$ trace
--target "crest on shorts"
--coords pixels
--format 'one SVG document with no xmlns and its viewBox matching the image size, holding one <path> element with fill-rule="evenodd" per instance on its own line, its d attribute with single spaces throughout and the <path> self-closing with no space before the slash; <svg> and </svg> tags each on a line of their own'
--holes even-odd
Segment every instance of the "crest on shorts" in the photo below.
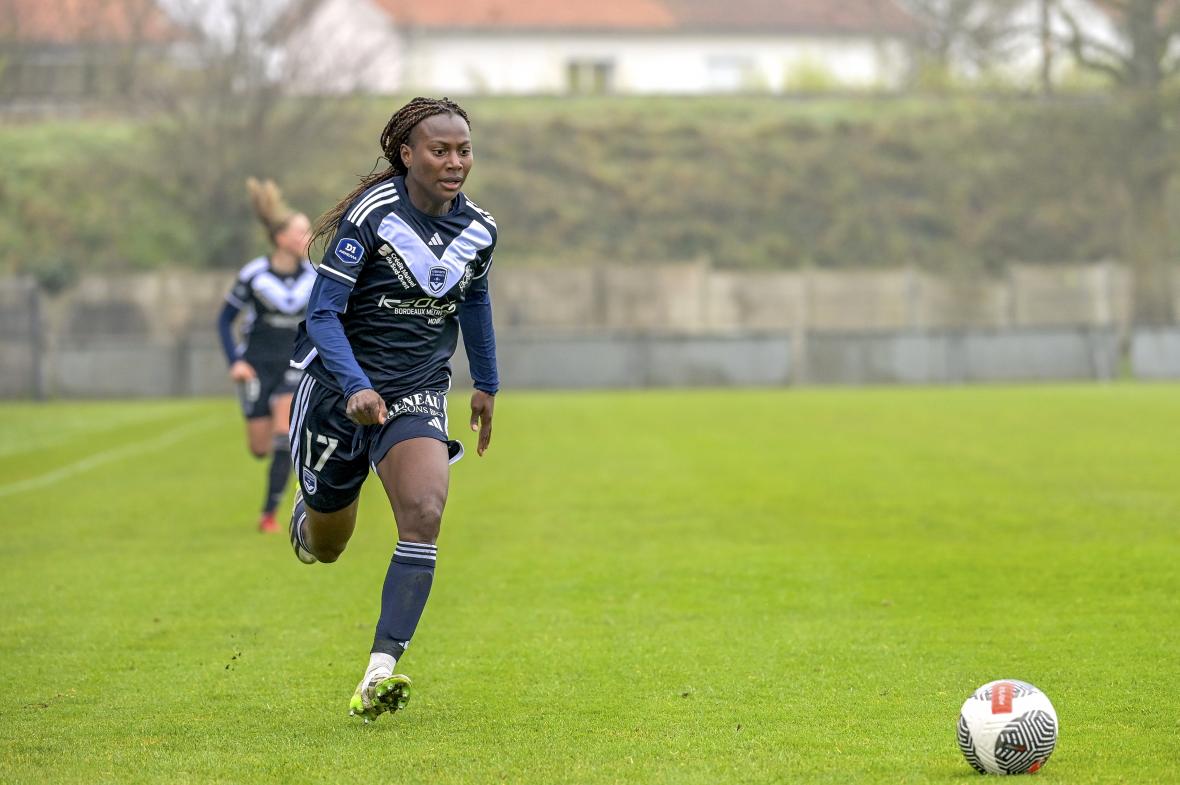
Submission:
<svg viewBox="0 0 1180 785">
<path fill-rule="evenodd" d="M 317 479 L 314 473 L 309 468 L 304 467 L 301 474 L 301 481 L 302 491 L 308 495 L 315 495 L 317 488 Z"/>
<path fill-rule="evenodd" d="M 433 266 L 429 272 L 428 284 L 431 291 L 436 294 L 440 293 L 445 285 L 448 273 L 448 269 L 444 266 Z"/>
</svg>

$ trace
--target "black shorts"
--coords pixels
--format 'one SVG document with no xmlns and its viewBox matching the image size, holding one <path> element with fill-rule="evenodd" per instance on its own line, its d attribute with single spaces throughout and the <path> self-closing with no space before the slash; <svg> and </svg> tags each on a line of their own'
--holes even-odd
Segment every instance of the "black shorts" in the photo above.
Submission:
<svg viewBox="0 0 1180 785">
<path fill-rule="evenodd" d="M 248 419 L 269 418 L 272 414 L 272 402 L 275 397 L 286 394 L 293 394 L 298 386 L 303 376 L 303 371 L 288 367 L 277 369 L 256 368 L 257 376 L 249 381 L 238 383 L 238 393 L 244 416 Z"/>
<path fill-rule="evenodd" d="M 356 499 L 371 467 L 375 467 L 396 443 L 424 436 L 446 443 L 452 465 L 463 456 L 463 447 L 459 442 L 448 438 L 446 393 L 442 391 L 422 391 L 386 402 L 389 407 L 387 422 L 382 426 L 359 426 L 346 417 L 344 396 L 307 374 L 298 387 L 293 404 L 289 435 L 291 441 L 292 461 L 307 507 L 319 512 L 333 512 L 348 506 Z"/>
</svg>

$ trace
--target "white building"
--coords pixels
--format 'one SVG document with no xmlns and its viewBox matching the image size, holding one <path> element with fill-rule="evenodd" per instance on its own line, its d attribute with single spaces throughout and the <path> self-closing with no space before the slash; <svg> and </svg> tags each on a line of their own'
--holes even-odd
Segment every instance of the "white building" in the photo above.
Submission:
<svg viewBox="0 0 1180 785">
<path fill-rule="evenodd" d="M 380 94 L 414 92 L 438 94 L 569 94 L 573 93 L 688 94 L 749 91 L 774 93 L 842 88 L 894 88 L 910 74 L 908 39 L 918 33 L 915 21 L 893 0 L 484 0 L 450 0 L 442 4 L 417 0 L 304 0 L 293 9 L 283 29 L 283 47 L 300 74 L 299 84 L 304 92 L 328 93 L 358 90 Z"/>
</svg>

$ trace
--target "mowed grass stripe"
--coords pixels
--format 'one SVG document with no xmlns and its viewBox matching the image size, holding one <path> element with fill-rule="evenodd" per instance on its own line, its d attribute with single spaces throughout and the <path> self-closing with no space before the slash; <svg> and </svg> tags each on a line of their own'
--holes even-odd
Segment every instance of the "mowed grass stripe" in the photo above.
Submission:
<svg viewBox="0 0 1180 785">
<path fill-rule="evenodd" d="M 168 429 L 158 436 L 90 454 L 79 460 L 24 480 L 0 484 L 0 497 L 42 489 L 104 465 L 136 456 L 142 456 L 173 445 L 211 428 L 218 420 L 212 417 L 205 418 Z"/>
<path fill-rule="evenodd" d="M 187 401 L 90 402 L 82 403 L 7 403 L 0 408 L 0 477 L 9 482 L 49 471 L 89 456 L 139 440 L 146 440 L 159 436 L 163 431 L 211 416 L 228 426 L 233 424 L 225 420 L 226 403 L 222 401 L 191 400 Z"/>
<path fill-rule="evenodd" d="M 996 677 L 1026 678 L 1049 692 L 1062 718 L 1061 746 L 1040 777 L 1067 783 L 1176 782 L 1180 694 L 1174 663 L 1180 613 L 1180 496 L 1166 434 L 1180 424 L 1176 386 L 1080 387 L 502 395 L 492 450 L 482 461 L 471 452 L 454 470 L 434 594 L 404 666 L 417 682 L 410 710 L 366 728 L 349 723 L 344 711 L 371 640 L 380 583 L 395 539 L 386 504 L 374 482 L 365 488 L 357 534 L 339 564 L 297 565 L 283 537 L 263 537 L 252 530 L 266 465 L 247 458 L 233 402 L 190 403 L 187 417 L 216 412 L 224 423 L 173 448 L 97 468 L 45 491 L 6 497 L 0 556 L 0 780 L 7 782 L 575 782 L 579 783 L 862 782 L 957 783 L 974 776 L 954 746 L 957 707 L 975 686 Z"/>
</svg>

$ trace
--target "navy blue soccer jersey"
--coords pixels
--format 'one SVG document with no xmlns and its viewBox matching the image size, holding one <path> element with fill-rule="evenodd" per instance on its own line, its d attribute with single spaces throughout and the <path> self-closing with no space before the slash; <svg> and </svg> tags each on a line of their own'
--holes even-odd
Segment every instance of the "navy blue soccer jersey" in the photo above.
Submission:
<svg viewBox="0 0 1180 785">
<path fill-rule="evenodd" d="M 346 307 L 338 316 L 355 359 L 374 389 L 388 400 L 420 390 L 449 390 L 452 358 L 459 337 L 458 314 L 460 303 L 485 296 L 498 232 L 494 218 L 459 192 L 447 214 L 433 217 L 415 208 L 407 194 L 403 176 L 369 188 L 349 206 L 317 269 L 320 276 L 350 288 Z M 325 365 L 304 324 L 300 325 L 292 364 L 333 389 L 344 392 L 343 385 Z"/>
<path fill-rule="evenodd" d="M 279 273 L 272 268 L 269 258 L 264 256 L 254 259 L 242 268 L 232 288 L 226 297 L 228 303 L 245 314 L 242 335 L 244 345 L 236 354 L 257 368 L 285 368 L 290 357 L 299 325 L 303 319 L 316 276 L 310 261 L 306 260 L 292 273 Z"/>
</svg>

